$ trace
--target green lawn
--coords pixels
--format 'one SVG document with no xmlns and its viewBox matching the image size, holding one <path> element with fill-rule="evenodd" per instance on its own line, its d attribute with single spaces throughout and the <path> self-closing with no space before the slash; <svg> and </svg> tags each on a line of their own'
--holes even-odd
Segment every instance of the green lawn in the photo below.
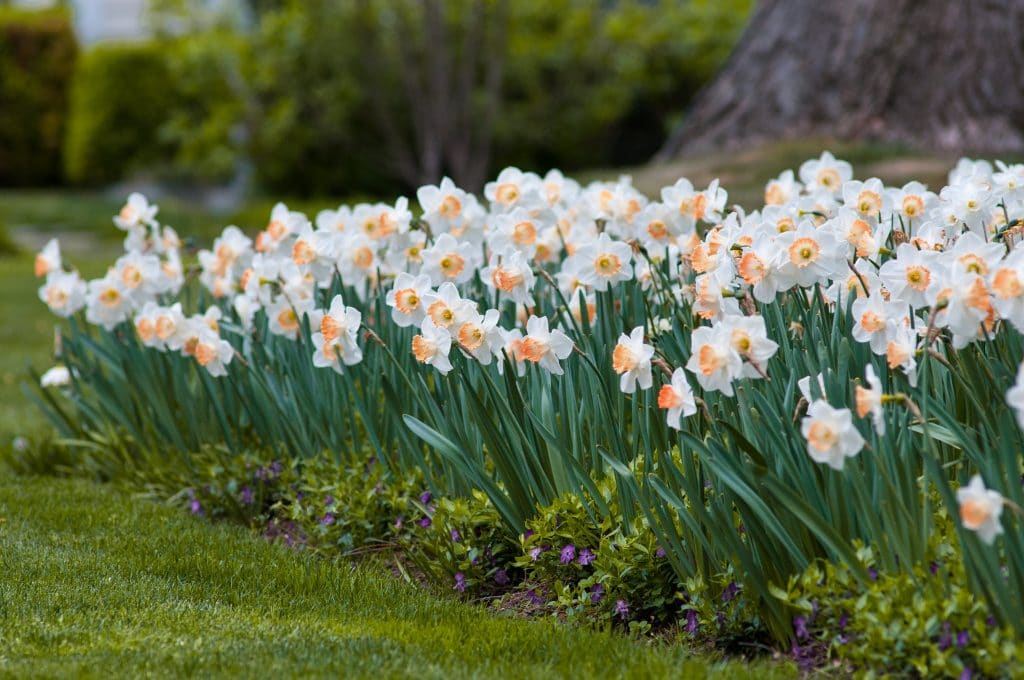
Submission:
<svg viewBox="0 0 1024 680">
<path fill-rule="evenodd" d="M 352 569 L 263 541 L 239 526 L 213 525 L 172 508 L 129 496 L 111 487 L 83 481 L 8 477 L 0 486 L 0 677 L 278 676 L 372 677 L 787 677 L 786 669 L 777 665 L 710 662 L 689 656 L 683 647 L 636 643 L 622 636 L 587 631 L 554 623 L 497 616 L 480 608 L 435 596 L 386 574 L 379 565 Z"/>
</svg>

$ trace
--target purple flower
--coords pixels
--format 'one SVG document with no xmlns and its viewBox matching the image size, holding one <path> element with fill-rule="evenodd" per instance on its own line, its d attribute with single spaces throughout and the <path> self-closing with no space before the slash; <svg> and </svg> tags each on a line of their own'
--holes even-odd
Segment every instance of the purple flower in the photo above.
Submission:
<svg viewBox="0 0 1024 680">
<path fill-rule="evenodd" d="M 543 551 L 542 547 L 537 546 L 530 549 L 529 554 L 532 561 L 537 561 L 540 555 Z"/>
<path fill-rule="evenodd" d="M 939 562 L 935 561 L 931 561 L 929 567 L 930 572 L 933 576 L 937 574 L 940 567 Z"/>
<path fill-rule="evenodd" d="M 451 540 L 454 542 L 459 542 L 460 540 L 460 536 L 459 532 L 455 529 L 452 529 L 450 532 Z"/>
<path fill-rule="evenodd" d="M 592 563 L 596 558 L 593 552 L 589 548 L 585 548 L 579 552 L 578 559 L 578 563 L 583 566 L 586 566 Z"/>
<path fill-rule="evenodd" d="M 270 469 L 271 473 L 275 476 L 279 476 L 282 471 L 282 467 L 281 463 L 277 461 L 273 461 L 270 465 Z"/>
<path fill-rule="evenodd" d="M 695 610 L 689 609 L 686 613 L 686 623 L 684 627 L 685 631 L 691 634 L 697 633 L 699 627 L 697 614 Z"/>
<path fill-rule="evenodd" d="M 193 498 L 190 502 L 190 510 L 192 514 L 199 516 L 203 515 L 203 508 L 201 503 L 197 498 Z"/>
<path fill-rule="evenodd" d="M 502 586 L 506 585 L 511 581 L 505 569 L 498 569 L 494 575 L 494 580 L 497 584 Z"/>
<path fill-rule="evenodd" d="M 457 590 L 460 592 L 465 592 L 467 585 L 463 572 L 457 572 L 454 577 L 455 585 L 454 583 L 453 589 Z"/>
<path fill-rule="evenodd" d="M 403 516 L 399 515 L 396 519 L 394 523 L 394 527 L 395 529 L 399 529 L 402 527 L 403 523 Z"/>
<path fill-rule="evenodd" d="M 589 590 L 590 598 L 592 604 L 597 604 L 603 597 L 605 593 L 605 589 L 603 585 L 599 583 L 592 586 Z"/>
<path fill-rule="evenodd" d="M 429 491 L 425 491 L 419 495 L 419 499 L 422 504 L 428 504 L 432 499 L 432 495 Z"/>
<path fill-rule="evenodd" d="M 731 581 L 727 587 L 724 590 L 722 594 L 722 601 L 727 603 L 734 599 L 738 592 L 738 587 L 735 581 Z"/>
<path fill-rule="evenodd" d="M 320 525 L 329 526 L 333 524 L 335 520 L 335 516 L 331 513 L 326 513 L 319 521 Z"/>
<path fill-rule="evenodd" d="M 246 485 L 242 488 L 240 493 L 241 499 L 241 503 L 244 505 L 249 505 L 253 504 L 254 500 L 254 493 L 251 487 Z"/>
<path fill-rule="evenodd" d="M 845 629 L 849 622 L 848 614 L 844 612 L 841 616 L 838 622 L 838 626 L 841 631 Z"/>
<path fill-rule="evenodd" d="M 872 581 L 877 580 L 878 576 L 878 570 L 873 567 L 869 567 L 868 570 L 869 577 L 870 577 Z"/>
<path fill-rule="evenodd" d="M 950 632 L 950 625 L 948 621 L 943 622 L 941 635 L 937 644 L 939 651 L 946 651 L 952 644 L 952 638 Z"/>
<path fill-rule="evenodd" d="M 989 626 L 995 626 L 997 625 L 997 621 L 995 617 L 991 615 L 987 617 L 985 623 Z"/>
<path fill-rule="evenodd" d="M 426 528 L 431 526 L 432 522 L 431 517 L 426 516 L 417 521 L 417 523 L 421 528 Z"/>
<path fill-rule="evenodd" d="M 576 549 L 574 545 L 570 544 L 564 547 L 561 551 L 560 556 L 560 562 L 563 564 L 567 564 L 572 562 L 576 557 Z"/>
<path fill-rule="evenodd" d="M 956 644 L 958 648 L 962 648 L 966 646 L 969 641 L 969 636 L 968 631 L 964 630 L 959 632 L 956 637 Z"/>
<path fill-rule="evenodd" d="M 527 596 L 528 596 L 532 604 L 536 605 L 540 605 L 544 604 L 544 599 L 536 589 L 532 589 L 527 592 Z"/>
<path fill-rule="evenodd" d="M 335 499 L 332 495 L 328 494 L 324 499 L 324 503 L 325 507 L 333 505 L 335 503 Z"/>
<path fill-rule="evenodd" d="M 614 614 L 620 617 L 621 619 L 626 620 L 629 614 L 629 606 L 627 602 L 622 599 L 616 601 L 614 608 Z"/>
<path fill-rule="evenodd" d="M 666 553 L 665 549 L 659 546 L 656 550 L 655 553 L 656 557 L 663 558 L 665 557 L 667 553 Z"/>
<path fill-rule="evenodd" d="M 807 619 L 803 616 L 796 616 L 793 621 L 794 629 L 796 635 L 798 639 L 807 639 L 810 635 L 807 628 Z"/>
<path fill-rule="evenodd" d="M 526 540 L 533 536 L 536 533 L 532 530 L 527 530 L 523 535 L 523 540 Z"/>
<path fill-rule="evenodd" d="M 970 680 L 973 676 L 973 670 L 969 667 L 965 667 L 960 676 L 960 680 Z"/>
</svg>

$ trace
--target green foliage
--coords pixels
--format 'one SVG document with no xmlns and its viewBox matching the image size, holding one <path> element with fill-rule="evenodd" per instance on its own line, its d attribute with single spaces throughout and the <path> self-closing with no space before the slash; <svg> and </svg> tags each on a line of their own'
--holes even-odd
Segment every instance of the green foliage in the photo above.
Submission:
<svg viewBox="0 0 1024 680">
<path fill-rule="evenodd" d="M 195 182 L 223 182 L 231 179 L 237 168 L 244 145 L 245 89 L 243 81 L 247 46 L 242 36 L 233 31 L 219 30 L 198 37 L 185 36 L 159 42 L 175 95 L 174 102 L 162 119 L 156 139 L 171 149 L 169 173 L 172 177 Z"/>
<path fill-rule="evenodd" d="M 61 154 L 67 117 L 69 90 L 77 52 L 77 46 L 67 13 L 63 11 L 32 12 L 0 9 L 0 185 L 34 185 L 59 183 L 63 172 Z"/>
<path fill-rule="evenodd" d="M 522 541 L 521 555 L 514 564 L 524 570 L 526 582 L 540 586 L 550 597 L 550 603 L 556 610 L 574 618 L 603 622 L 638 622 L 663 625 L 677 621 L 682 598 L 679 582 L 650 528 L 642 524 L 627 532 L 616 504 L 614 482 L 607 480 L 599 486 L 610 512 L 595 523 L 594 518 L 599 516 L 596 505 L 575 495 L 567 494 L 541 510 L 537 516 L 527 522 L 527 531 Z"/>
<path fill-rule="evenodd" d="M 387 148 L 388 124 L 412 143 L 414 104 L 407 99 L 404 73 L 389 12 L 414 11 L 401 3 L 369 3 L 382 16 L 381 25 L 369 24 L 356 3 L 290 1 L 264 8 L 253 31 L 241 35 L 219 26 L 168 42 L 167 57 L 179 87 L 188 93 L 177 102 L 163 133 L 180 145 L 174 159 L 179 175 L 218 178 L 242 158 L 251 162 L 260 186 L 278 193 L 306 196 L 321 193 L 391 193 L 402 186 Z M 503 89 L 494 119 L 493 166 L 558 167 L 569 169 L 592 165 L 644 162 L 657 149 L 695 92 L 726 57 L 752 4 L 749 0 L 710 0 L 596 3 L 584 0 L 509 2 Z M 472 12 L 466 3 L 445 3 L 452 35 L 459 35 Z M 371 62 L 360 50 L 367 32 L 376 33 L 382 54 Z M 366 83 L 381 92 L 386 113 L 375 110 Z M 178 6 L 178 13 L 187 20 L 189 12 Z M 430 46 L 417 45 L 413 49 L 424 53 Z"/>
<path fill-rule="evenodd" d="M 357 191 L 382 192 L 394 187 L 389 160 L 381 157 L 379 130 L 373 129 L 365 87 L 379 87 L 386 74 L 373 74 L 374 83 L 370 85 L 360 68 L 358 23 L 355 19 L 355 3 L 337 3 L 324 0 L 289 2 L 282 9 L 266 11 L 250 44 L 249 84 L 255 105 L 250 152 L 259 184 L 275 191 L 303 195 Z"/>
<path fill-rule="evenodd" d="M 65 167 L 68 180 L 81 184 L 98 184 L 116 180 L 148 163 L 155 163 L 168 156 L 171 149 L 160 139 L 159 130 L 178 99 L 174 89 L 167 60 L 161 47 L 156 44 L 99 45 L 82 56 L 75 73 L 65 151 Z"/>
<path fill-rule="evenodd" d="M 934 556 L 930 563 L 916 566 L 912 572 L 879 572 L 869 583 L 860 583 L 845 564 L 815 563 L 799 576 L 790 580 L 788 591 L 779 595 L 802 612 L 798 622 L 797 643 L 811 648 L 818 646 L 836 658 L 852 664 L 866 672 L 931 677 L 962 677 L 966 670 L 987 677 L 1011 677 L 1017 672 L 1024 645 L 1009 627 L 999 627 L 988 608 L 966 588 L 967 577 L 951 520 L 943 515 L 930 543 Z M 865 565 L 878 564 L 877 552 L 864 548 L 858 553 Z"/>
<path fill-rule="evenodd" d="M 413 470 L 403 477 L 391 475 L 372 458 L 361 465 L 340 467 L 321 458 L 312 460 L 303 467 L 298 482 L 288 487 L 281 501 L 270 509 L 274 514 L 294 523 L 305 537 L 305 543 L 320 554 L 330 557 L 350 554 L 354 551 L 378 547 L 400 534 L 403 516 L 409 512 L 417 495 L 423 488 L 422 476 Z"/>
<path fill-rule="evenodd" d="M 513 16 L 510 23 L 506 86 L 496 125 L 495 156 L 498 166 L 515 165 L 531 168 L 555 167 L 569 169 L 598 165 L 643 163 L 657 150 L 693 95 L 727 57 L 752 3 L 748 0 L 674 2 L 676 1 L 596 3 L 571 0 L 512 3 Z"/>
<path fill-rule="evenodd" d="M 419 572 L 427 576 L 443 589 L 454 590 L 477 597 L 503 588 L 516 578 L 510 571 L 510 563 L 518 547 L 513 536 L 503 524 L 493 505 L 484 494 L 476 491 L 466 498 L 434 498 L 427 492 L 409 507 L 417 512 L 402 520 L 407 529 L 403 532 L 401 543 L 409 559 Z"/>
</svg>

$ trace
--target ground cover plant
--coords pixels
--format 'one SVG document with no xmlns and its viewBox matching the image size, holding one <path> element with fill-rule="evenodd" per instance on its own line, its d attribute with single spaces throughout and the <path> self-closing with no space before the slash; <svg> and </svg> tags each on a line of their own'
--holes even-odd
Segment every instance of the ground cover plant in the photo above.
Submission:
<svg viewBox="0 0 1024 680">
<path fill-rule="evenodd" d="M 449 590 L 472 594 L 519 581 L 533 603 L 567 615 L 644 629 L 673 625 L 717 641 L 763 639 L 812 661 L 831 654 L 877 669 L 955 674 L 1011 675 L 1024 626 L 1024 543 L 1020 454 L 1024 381 L 1019 377 L 1024 321 L 1024 257 L 1016 246 L 1024 227 L 1024 166 L 961 160 L 937 194 L 918 182 L 887 188 L 879 179 L 854 180 L 850 165 L 825 153 L 768 182 L 760 210 L 733 209 L 717 180 L 701 190 L 682 178 L 651 201 L 623 179 L 582 186 L 554 170 L 542 177 L 509 167 L 486 186 L 482 200 L 446 181 L 419 189 L 415 215 L 408 200 L 324 210 L 312 220 L 279 204 L 255 240 L 231 226 L 192 265 L 175 231 L 159 224 L 157 207 L 134 194 L 114 221 L 126 233 L 125 252 L 104 277 L 87 282 L 63 264 L 56 241 L 39 253 L 40 298 L 70 324 L 61 341 L 61 365 L 45 375 L 33 396 L 88 466 L 180 471 L 193 511 L 229 510 L 255 493 L 253 485 L 293 473 L 301 479 L 275 492 L 275 520 L 290 514 L 287 537 L 313 543 L 358 503 L 306 487 L 379 474 L 370 489 L 391 499 L 368 521 L 327 541 L 343 553 L 374 537 L 409 541 L 422 569 Z M 844 601 L 883 603 L 886 592 L 930 593 L 905 623 L 920 633 L 915 647 L 880 613 L 845 608 Z"/>
</svg>

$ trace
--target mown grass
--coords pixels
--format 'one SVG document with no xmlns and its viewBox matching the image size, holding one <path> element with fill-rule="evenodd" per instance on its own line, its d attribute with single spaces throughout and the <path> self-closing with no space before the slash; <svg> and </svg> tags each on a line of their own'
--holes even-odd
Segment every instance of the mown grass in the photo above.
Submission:
<svg viewBox="0 0 1024 680">
<path fill-rule="evenodd" d="M 127 196 L 108 192 L 72 189 L 0 189 L 0 224 L 4 224 L 12 235 L 37 234 L 40 238 L 61 234 L 89 234 L 108 243 L 120 242 L 124 235 L 112 224 L 112 216 L 119 212 Z M 172 227 L 184 238 L 196 238 L 200 245 L 206 245 L 228 225 L 233 224 L 252 234 L 265 227 L 274 204 L 281 199 L 293 209 L 306 212 L 312 220 L 321 209 L 337 207 L 342 201 L 338 198 L 294 199 L 271 197 L 257 197 L 248 200 L 235 209 L 220 213 L 212 212 L 197 199 L 180 196 L 164 196 L 153 199 L 161 207 L 158 216 L 161 223 Z M 351 203 L 366 198 L 352 198 L 345 201 Z"/>
<path fill-rule="evenodd" d="M 130 496 L 111 487 L 83 481 L 13 477 L 0 484 L 0 675 L 15 677 L 185 677 L 189 676 L 444 677 L 788 677 L 788 668 L 772 663 L 713 662 L 689 656 L 684 647 L 636 643 L 618 634 L 589 631 L 549 622 L 496 616 L 478 607 L 437 597 L 398 580 L 372 565 L 348 568 L 261 540 L 240 527 L 211 524 L 172 508 Z"/>
</svg>

